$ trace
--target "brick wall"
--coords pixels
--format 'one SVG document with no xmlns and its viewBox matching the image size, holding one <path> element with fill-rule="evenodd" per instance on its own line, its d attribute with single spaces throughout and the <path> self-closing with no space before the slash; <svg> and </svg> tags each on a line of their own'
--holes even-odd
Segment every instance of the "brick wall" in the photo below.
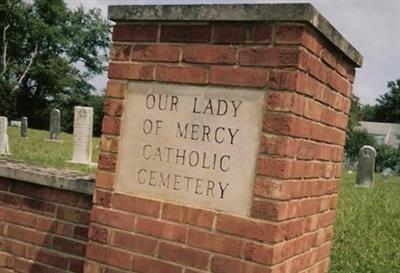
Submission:
<svg viewBox="0 0 400 273">
<path fill-rule="evenodd" d="M 88 238 L 88 226 L 90 211 L 92 204 L 92 196 L 63 190 L 0 177 L 0 273 L 79 273 L 83 272 L 86 245 Z"/>
<path fill-rule="evenodd" d="M 328 272 L 337 197 L 354 75 L 354 64 L 326 39 L 307 24 L 237 22 L 233 23 L 144 23 L 136 24 L 118 23 L 114 28 L 105 113 L 97 178 L 97 187 L 91 219 L 85 273 L 119 273 L 126 272 L 149 273 L 266 273 Z M 262 89 L 267 92 L 260 149 L 257 164 L 251 217 L 238 217 L 233 215 L 114 193 L 116 167 L 125 95 L 128 80 L 168 82 L 199 85 L 238 86 Z"/>
</svg>

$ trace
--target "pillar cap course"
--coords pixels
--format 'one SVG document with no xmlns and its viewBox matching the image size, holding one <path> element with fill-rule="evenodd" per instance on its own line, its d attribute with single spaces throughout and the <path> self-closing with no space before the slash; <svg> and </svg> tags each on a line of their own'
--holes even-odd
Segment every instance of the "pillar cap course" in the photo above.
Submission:
<svg viewBox="0 0 400 273">
<path fill-rule="evenodd" d="M 289 22 L 304 22 L 309 24 L 317 30 L 358 67 L 362 66 L 363 57 L 317 10 L 313 5 L 304 3 L 293 3 L 291 4 L 237 4 L 215 5 L 119 5 L 109 6 L 108 13 L 108 18 L 113 21 L 119 22 L 124 21 L 147 21 L 202 22 L 219 21 L 217 22 L 264 21 Z"/>
</svg>

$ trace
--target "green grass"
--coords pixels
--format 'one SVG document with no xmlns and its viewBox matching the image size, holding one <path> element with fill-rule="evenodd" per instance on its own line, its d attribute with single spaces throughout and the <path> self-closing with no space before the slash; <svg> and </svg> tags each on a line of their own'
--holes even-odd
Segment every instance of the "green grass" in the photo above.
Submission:
<svg viewBox="0 0 400 273">
<path fill-rule="evenodd" d="M 344 174 L 339 199 L 336 224 L 335 229 L 335 239 L 333 249 L 331 273 L 400 273 L 400 177 L 392 177 L 385 183 L 380 175 L 375 175 L 375 185 L 373 189 L 358 188 L 354 186 L 355 182 L 355 175 Z"/>
<path fill-rule="evenodd" d="M 61 135 L 62 142 L 45 141 L 48 139 L 48 132 L 39 130 L 29 129 L 28 132 L 28 138 L 24 138 L 20 137 L 20 129 L 15 127 L 9 127 L 8 131 L 10 144 L 10 149 L 11 155 L 4 156 L 0 156 L 0 158 L 5 158 L 19 160 L 40 166 L 53 167 L 60 169 L 78 170 L 85 173 L 94 174 L 96 169 L 96 166 L 68 163 L 67 161 L 72 159 L 73 145 L 73 136 L 69 134 L 63 133 Z M 93 144 L 92 161 L 96 162 L 98 157 L 99 145 L 99 138 L 93 138 Z"/>
</svg>

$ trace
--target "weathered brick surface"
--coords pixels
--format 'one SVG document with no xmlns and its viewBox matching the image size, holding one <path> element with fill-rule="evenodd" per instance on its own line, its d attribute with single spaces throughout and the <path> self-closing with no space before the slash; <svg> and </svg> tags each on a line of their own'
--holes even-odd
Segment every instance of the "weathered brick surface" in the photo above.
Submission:
<svg viewBox="0 0 400 273">
<path fill-rule="evenodd" d="M 76 273 L 83 272 L 86 246 L 88 239 L 88 228 L 89 214 L 91 207 L 91 196 L 17 181 L 12 181 L 2 178 L 0 184 L 12 186 L 0 188 L 0 193 L 2 197 L 0 213 L 0 250 L 0 272 L 15 273 L 45 272 L 54 273 Z"/>
<path fill-rule="evenodd" d="M 329 258 L 345 138 L 355 71 L 353 65 L 317 32 L 308 25 L 299 23 L 250 22 L 169 24 L 157 23 L 130 25 L 119 23 L 114 27 L 109 75 L 101 151 L 97 176 L 97 190 L 92 211 L 85 273 L 119 273 L 123 272 L 158 273 L 273 273 L 328 272 Z M 252 88 L 266 92 L 265 107 L 250 215 L 241 217 L 208 210 L 116 193 L 115 188 L 121 126 L 124 113 L 124 101 L 129 80 L 167 82 L 180 84 Z M 21 199 L 0 197 L 0 202 L 5 202 L 11 207 L 19 206 Z M 41 213 L 54 215 L 53 208 L 42 205 Z M 21 215 L 28 218 L 23 227 L 29 229 L 33 224 L 29 216 Z M 45 230 L 47 224 L 43 222 L 39 225 Z"/>
</svg>

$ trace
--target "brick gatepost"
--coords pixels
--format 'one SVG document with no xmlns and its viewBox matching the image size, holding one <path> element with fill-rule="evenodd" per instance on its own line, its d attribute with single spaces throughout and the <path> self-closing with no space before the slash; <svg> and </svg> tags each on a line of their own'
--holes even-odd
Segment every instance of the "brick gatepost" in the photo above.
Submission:
<svg viewBox="0 0 400 273">
<path fill-rule="evenodd" d="M 362 57 L 313 6 L 306 4 L 265 4 L 261 5 L 142 6 L 110 6 L 109 18 L 115 22 L 110 60 L 101 146 L 89 235 L 90 241 L 87 247 L 85 273 L 120 273 L 125 272 L 154 273 L 269 273 L 328 272 L 334 227 L 336 203 L 342 168 L 343 152 L 356 67 L 361 67 Z M 121 140 L 130 118 L 125 112 L 134 110 L 126 105 L 128 90 L 131 83 L 184 85 L 187 89 L 203 87 L 232 89 L 241 88 L 261 91 L 264 95 L 257 156 L 251 169 L 254 179 L 249 181 L 251 195 L 248 212 L 241 214 L 180 201 L 117 191 L 120 168 Z"/>
</svg>

